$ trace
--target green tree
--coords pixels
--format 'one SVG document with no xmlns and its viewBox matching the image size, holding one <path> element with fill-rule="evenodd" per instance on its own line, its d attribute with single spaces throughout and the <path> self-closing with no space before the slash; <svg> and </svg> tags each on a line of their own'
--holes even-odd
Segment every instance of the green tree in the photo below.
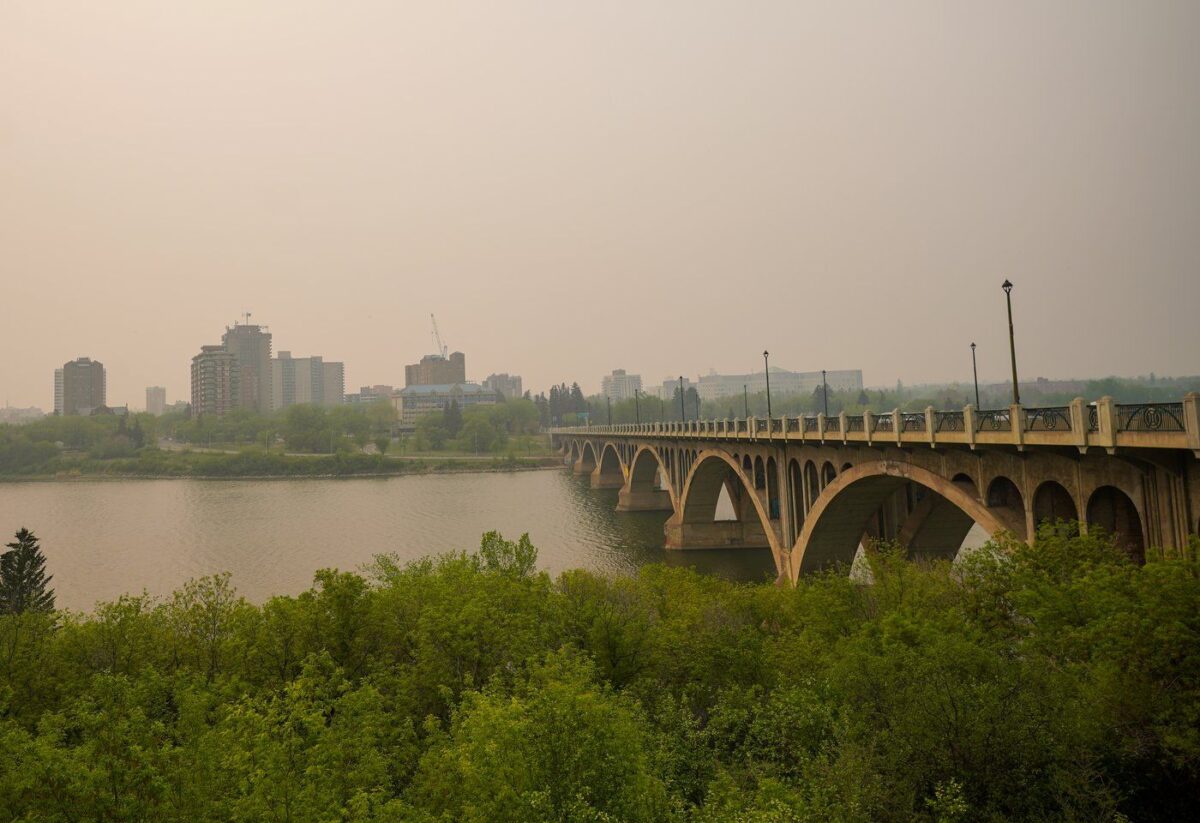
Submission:
<svg viewBox="0 0 1200 823">
<path fill-rule="evenodd" d="M 54 611 L 54 591 L 47 587 L 52 577 L 45 574 L 45 558 L 40 548 L 38 538 L 26 528 L 22 528 L 15 533 L 15 541 L 5 545 L 10 550 L 0 555 L 0 613 L 19 614 L 27 611 L 38 612 Z"/>
<path fill-rule="evenodd" d="M 444 409 L 443 416 L 443 424 L 449 438 L 453 438 L 457 437 L 463 425 L 463 414 L 461 409 L 455 400 L 451 400 Z"/>
</svg>

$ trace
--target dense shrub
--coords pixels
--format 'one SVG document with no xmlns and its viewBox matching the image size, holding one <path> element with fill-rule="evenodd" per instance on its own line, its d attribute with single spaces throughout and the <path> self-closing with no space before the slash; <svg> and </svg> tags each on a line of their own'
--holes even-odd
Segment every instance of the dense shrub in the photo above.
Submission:
<svg viewBox="0 0 1200 823">
<path fill-rule="evenodd" d="M 29 614 L 0 618 L 0 817 L 6 820 L 357 820 L 814 820 L 1169 820 L 1186 818 L 1200 791 L 1200 566 L 1190 557 L 1135 566 L 1103 540 L 1048 527 L 1033 546 L 1008 541 L 990 545 L 959 564 L 916 565 L 887 547 L 871 554 L 873 585 L 830 574 L 803 580 L 795 590 L 733 583 L 656 565 L 629 579 L 573 570 L 555 581 L 535 570 L 532 546 L 487 534 L 478 553 L 449 555 L 405 565 L 383 556 L 364 575 L 322 570 L 310 591 L 252 606 L 236 595 L 227 576 L 196 580 L 165 601 L 136 595 L 98 606 L 92 614 Z"/>
</svg>

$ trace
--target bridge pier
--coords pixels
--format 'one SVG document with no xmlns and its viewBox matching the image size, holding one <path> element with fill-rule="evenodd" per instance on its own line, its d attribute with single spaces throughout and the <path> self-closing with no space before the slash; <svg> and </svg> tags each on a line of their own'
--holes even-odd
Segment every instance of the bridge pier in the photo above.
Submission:
<svg viewBox="0 0 1200 823">
<path fill-rule="evenodd" d="M 622 512 L 653 511 L 674 511 L 669 492 L 661 489 L 633 490 L 627 483 L 622 485 L 621 489 L 618 495 L 617 511 Z"/>
<path fill-rule="evenodd" d="M 742 548 L 772 548 L 766 533 L 760 525 L 737 520 L 691 523 L 682 521 L 678 515 L 673 515 L 664 526 L 665 548 L 679 550 Z"/>
<path fill-rule="evenodd" d="M 593 489 L 619 489 L 625 487 L 625 479 L 620 473 L 602 472 L 602 466 L 596 468 L 590 475 L 590 484 Z"/>
</svg>

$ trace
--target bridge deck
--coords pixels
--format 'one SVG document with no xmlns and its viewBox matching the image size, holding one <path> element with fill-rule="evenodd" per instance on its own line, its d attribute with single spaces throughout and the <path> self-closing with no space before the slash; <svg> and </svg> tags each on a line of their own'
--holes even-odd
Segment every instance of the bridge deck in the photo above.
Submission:
<svg viewBox="0 0 1200 823">
<path fill-rule="evenodd" d="M 1181 403 L 1115 404 L 1109 397 L 1088 405 L 1079 399 L 1063 407 L 1029 408 L 1017 406 L 996 410 L 976 410 L 969 406 L 955 411 L 893 412 L 877 414 L 755 418 L 555 428 L 553 434 L 578 434 L 686 440 L 906 445 L 1014 446 L 1021 449 L 1028 446 L 1120 449 L 1165 449 L 1190 450 L 1200 456 L 1200 395 L 1189 393 Z"/>
</svg>

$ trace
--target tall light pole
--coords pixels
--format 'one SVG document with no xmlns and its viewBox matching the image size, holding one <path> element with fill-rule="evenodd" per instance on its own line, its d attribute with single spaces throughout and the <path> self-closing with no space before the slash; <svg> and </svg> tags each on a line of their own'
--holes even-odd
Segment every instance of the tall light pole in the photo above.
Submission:
<svg viewBox="0 0 1200 823">
<path fill-rule="evenodd" d="M 684 378 L 680 374 L 679 379 L 680 405 L 681 411 L 681 422 L 686 422 L 685 398 L 684 395 Z"/>
<path fill-rule="evenodd" d="M 1019 389 L 1016 360 L 1015 355 L 1015 341 L 1012 315 L 1011 296 L 1013 285 L 1007 278 L 1002 284 L 1002 288 L 1006 295 L 1010 342 L 1010 349 L 1012 372 L 1013 404 L 1020 405 L 1019 393 Z"/>
<path fill-rule="evenodd" d="M 744 393 L 744 415 L 747 420 L 749 416 L 748 409 L 748 387 L 745 383 L 743 387 Z"/>
<path fill-rule="evenodd" d="M 971 350 L 973 371 L 976 410 L 980 409 L 979 391 L 976 360 L 976 343 L 973 341 L 970 345 Z"/>
<path fill-rule="evenodd" d="M 635 419 L 636 423 L 640 425 L 640 406 L 639 399 L 640 389 L 635 389 L 634 395 L 635 403 Z"/>
<path fill-rule="evenodd" d="M 822 394 L 824 415 L 827 419 L 829 417 L 828 408 L 828 391 L 826 379 L 826 370 L 822 369 Z"/>
<path fill-rule="evenodd" d="M 765 349 L 763 353 L 764 361 L 764 368 L 766 387 L 768 420 L 770 420 L 772 416 L 770 387 L 769 374 L 769 352 Z"/>
<path fill-rule="evenodd" d="M 613 425 L 612 424 L 612 417 L 611 396 L 606 395 L 607 407 L 607 421 L 609 426 Z"/>
</svg>

